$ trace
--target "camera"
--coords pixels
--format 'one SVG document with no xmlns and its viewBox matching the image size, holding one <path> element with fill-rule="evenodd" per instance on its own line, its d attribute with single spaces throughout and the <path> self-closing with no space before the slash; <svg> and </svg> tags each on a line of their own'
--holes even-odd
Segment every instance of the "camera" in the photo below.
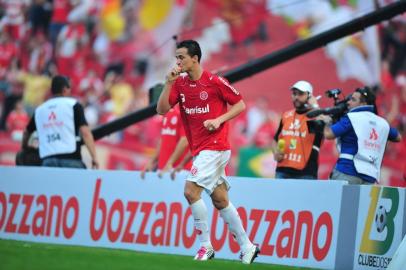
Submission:
<svg viewBox="0 0 406 270">
<path fill-rule="evenodd" d="M 350 98 L 350 95 L 344 98 L 340 99 L 340 96 L 342 92 L 338 87 L 334 89 L 326 90 L 325 94 L 328 98 L 332 98 L 334 101 L 334 106 L 332 107 L 324 108 L 310 111 L 306 115 L 311 118 L 317 117 L 322 114 L 331 116 L 334 122 L 338 121 L 348 110 L 347 102 Z M 307 123 L 310 133 L 322 132 L 325 125 L 323 121 L 319 120 L 308 120 Z"/>
</svg>

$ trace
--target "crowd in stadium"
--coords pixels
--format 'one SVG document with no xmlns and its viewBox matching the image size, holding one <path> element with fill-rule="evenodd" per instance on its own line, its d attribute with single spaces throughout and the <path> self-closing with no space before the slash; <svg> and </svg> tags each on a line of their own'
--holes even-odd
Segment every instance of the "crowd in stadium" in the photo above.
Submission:
<svg viewBox="0 0 406 270">
<path fill-rule="evenodd" d="M 123 0 L 106 0 L 102 1 L 84 0 L 0 0 L 0 122 L 1 138 L 7 138 L 17 142 L 21 141 L 22 133 L 36 107 L 47 99 L 52 76 L 62 74 L 71 78 L 72 94 L 83 104 L 90 127 L 94 127 L 125 115 L 148 105 L 148 87 L 145 83 L 148 69 L 155 65 L 165 65 L 168 61 L 160 54 L 167 54 L 167 51 L 159 49 L 151 30 L 154 26 L 140 27 L 139 11 L 143 1 Z M 404 17 L 378 25 L 381 59 L 379 84 L 372 85 L 377 92 L 379 114 L 383 116 L 406 137 L 406 21 Z M 190 17 L 196 13 L 196 6 L 206 5 L 210 8 L 217 7 L 221 18 L 229 26 L 231 38 L 228 42 L 230 52 L 240 56 L 238 50 L 244 49 L 249 59 L 254 57 L 252 44 L 260 42 L 274 42 L 268 36 L 268 31 L 277 31 L 267 24 L 265 16 L 272 16 L 268 8 L 280 1 L 256 1 L 252 0 L 228 1 L 219 1 L 211 0 L 204 4 L 194 1 L 176 1 L 182 8 L 182 25 L 176 33 L 180 36 L 185 31 L 184 37 L 192 36 L 191 28 L 202 27 L 192 23 Z M 267 99 L 259 95 L 254 99 L 248 100 L 249 107 L 243 116 L 233 121 L 232 133 L 234 145 L 245 146 L 254 144 L 260 148 L 268 145 L 278 125 L 280 112 L 273 111 Z M 139 123 L 106 139 L 110 143 L 139 144 L 151 147 L 155 146 L 160 120 L 159 116 Z M 406 140 L 399 144 L 389 145 L 387 151 L 386 165 L 406 174 L 405 164 L 399 164 L 399 160 L 406 160 Z M 289 22 L 297 31 L 297 39 L 304 38 L 310 35 L 315 21 L 304 19 Z M 369 54 L 356 35 L 347 41 L 364 54 Z M 349 5 L 347 1 L 331 1 L 338 5 Z M 230 60 L 230 55 L 226 55 L 224 62 Z M 160 59 L 152 64 L 150 58 Z M 167 57 L 171 57 L 173 52 L 169 51 Z M 293 82 L 303 78 L 292 78 Z"/>
</svg>

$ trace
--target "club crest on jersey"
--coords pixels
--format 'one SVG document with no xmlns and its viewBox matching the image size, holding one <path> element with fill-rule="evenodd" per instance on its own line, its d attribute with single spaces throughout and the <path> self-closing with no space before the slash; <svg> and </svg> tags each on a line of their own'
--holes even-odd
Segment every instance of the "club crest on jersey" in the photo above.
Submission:
<svg viewBox="0 0 406 270">
<path fill-rule="evenodd" d="M 176 124 L 178 120 L 177 116 L 173 116 L 170 121 L 172 125 L 175 125 Z"/>
<path fill-rule="evenodd" d="M 200 91 L 200 99 L 202 100 L 206 100 L 208 97 L 208 93 L 206 91 L 202 91 L 201 93 Z"/>
</svg>

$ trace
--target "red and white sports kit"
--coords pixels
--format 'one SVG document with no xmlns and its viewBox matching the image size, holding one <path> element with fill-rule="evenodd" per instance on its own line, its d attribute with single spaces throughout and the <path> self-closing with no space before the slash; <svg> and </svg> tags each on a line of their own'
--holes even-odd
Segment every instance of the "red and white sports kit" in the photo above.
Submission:
<svg viewBox="0 0 406 270">
<path fill-rule="evenodd" d="M 185 133 L 180 115 L 179 107 L 177 106 L 166 113 L 163 117 L 161 129 L 161 147 L 160 152 L 158 158 L 158 169 L 163 169 L 173 152 L 176 147 L 178 142 L 181 137 L 185 136 Z M 184 157 L 187 152 L 187 149 L 182 155 L 173 165 L 175 167 L 182 161 Z M 190 163 L 187 163 L 183 169 L 190 169 L 191 165 Z"/>
<path fill-rule="evenodd" d="M 169 102 L 172 107 L 179 103 L 182 118 L 186 136 L 188 140 L 191 151 L 194 157 L 193 166 L 187 179 L 189 181 L 195 182 L 200 186 L 204 187 L 209 194 L 221 183 L 226 182 L 224 169 L 230 157 L 230 146 L 228 140 L 228 122 L 223 123 L 216 131 L 209 131 L 203 126 L 204 121 L 217 118 L 227 112 L 227 104 L 233 105 L 239 102 L 242 98 L 238 91 L 235 89 L 223 78 L 205 71 L 204 71 L 200 79 L 193 81 L 187 76 L 182 75 L 177 78 L 172 87 L 169 98 Z"/>
</svg>

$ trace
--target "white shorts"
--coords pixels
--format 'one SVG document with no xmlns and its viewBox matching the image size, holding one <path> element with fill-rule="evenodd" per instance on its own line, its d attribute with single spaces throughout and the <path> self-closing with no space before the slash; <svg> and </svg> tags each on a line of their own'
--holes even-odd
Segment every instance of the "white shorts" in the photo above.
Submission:
<svg viewBox="0 0 406 270">
<path fill-rule="evenodd" d="M 194 157 L 193 161 L 193 165 L 186 179 L 188 181 L 194 182 L 198 185 L 204 188 L 209 195 L 213 192 L 215 188 L 225 182 L 228 190 L 230 187 L 230 185 L 226 178 L 225 168 L 230 158 L 231 154 L 230 150 L 223 151 L 203 150 L 198 155 Z"/>
</svg>

